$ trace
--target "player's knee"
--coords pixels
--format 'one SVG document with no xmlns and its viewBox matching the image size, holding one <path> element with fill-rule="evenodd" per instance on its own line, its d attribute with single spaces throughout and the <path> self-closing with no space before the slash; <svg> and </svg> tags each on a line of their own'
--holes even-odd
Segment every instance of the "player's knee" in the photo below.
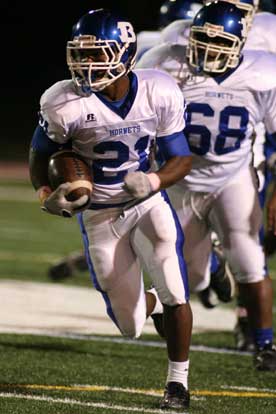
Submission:
<svg viewBox="0 0 276 414">
<path fill-rule="evenodd" d="M 230 267 L 238 283 L 255 283 L 264 279 L 267 273 L 266 274 L 265 258 L 262 247 L 258 241 L 258 237 L 253 238 L 251 235 L 246 232 L 235 231 L 230 236 L 230 245 L 226 247 L 226 252 Z"/>
<path fill-rule="evenodd" d="M 130 339 L 136 339 L 140 337 L 141 335 L 144 324 L 131 323 L 127 322 L 128 323 L 121 323 L 119 327 L 122 335 Z"/>
<path fill-rule="evenodd" d="M 189 298 L 189 293 L 185 291 L 184 287 L 179 288 L 171 286 L 165 286 L 161 288 L 157 289 L 156 288 L 160 300 L 163 305 L 172 306 L 181 305 L 187 303 L 187 302 Z"/>
</svg>

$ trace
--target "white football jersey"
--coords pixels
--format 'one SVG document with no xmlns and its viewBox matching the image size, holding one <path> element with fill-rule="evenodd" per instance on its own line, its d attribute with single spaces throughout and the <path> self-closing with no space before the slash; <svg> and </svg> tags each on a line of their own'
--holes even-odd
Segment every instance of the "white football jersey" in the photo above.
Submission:
<svg viewBox="0 0 276 414">
<path fill-rule="evenodd" d="M 244 48 L 254 50 L 261 50 L 273 53 L 276 53 L 276 44 L 275 40 L 276 38 L 276 15 L 268 12 L 260 12 L 255 15 L 252 26 L 249 32 Z"/>
<path fill-rule="evenodd" d="M 137 60 L 139 60 L 144 53 L 148 50 L 160 43 L 161 36 L 161 32 L 159 31 L 142 31 L 137 34 Z"/>
<path fill-rule="evenodd" d="M 187 66 L 186 55 L 186 46 L 174 43 L 166 42 L 147 51 L 137 63 L 135 68 L 152 68 L 162 70 L 170 74 L 177 82 L 179 86 L 187 82 L 187 78 L 190 78 L 191 76 Z"/>
<path fill-rule="evenodd" d="M 138 70 L 132 73 L 131 87 L 121 110 L 117 110 L 101 98 L 100 94 L 93 94 L 87 97 L 78 95 L 72 80 L 66 80 L 58 82 L 44 92 L 41 98 L 41 114 L 45 122 L 49 138 L 58 143 L 62 144 L 72 139 L 72 148 L 84 157 L 91 164 L 94 178 L 94 187 L 92 197 L 92 203 L 108 205 L 119 204 L 128 201 L 131 197 L 122 189 L 123 179 L 127 172 L 140 170 L 146 172 L 151 169 L 151 153 L 156 137 L 167 136 L 183 130 L 184 126 L 184 107 L 182 94 L 174 79 L 164 72 L 152 70 Z"/>
<path fill-rule="evenodd" d="M 166 27 L 161 31 L 161 38 L 162 42 L 167 42 L 187 45 L 189 37 L 190 29 L 193 19 L 189 19 L 185 20 L 177 20 L 173 22 Z"/>
<path fill-rule="evenodd" d="M 195 191 L 212 192 L 220 189 L 232 178 L 251 163 L 252 157 L 252 136 L 255 126 L 263 120 L 267 133 L 276 133 L 276 78 L 275 74 L 276 56 L 269 53 L 258 51 L 248 51 L 244 53 L 243 60 L 239 67 L 228 75 L 214 78 L 210 77 L 202 78 L 202 83 L 186 84 L 182 91 L 187 104 L 187 125 L 184 131 L 194 156 L 192 171 L 182 180 L 185 187 Z"/>
</svg>

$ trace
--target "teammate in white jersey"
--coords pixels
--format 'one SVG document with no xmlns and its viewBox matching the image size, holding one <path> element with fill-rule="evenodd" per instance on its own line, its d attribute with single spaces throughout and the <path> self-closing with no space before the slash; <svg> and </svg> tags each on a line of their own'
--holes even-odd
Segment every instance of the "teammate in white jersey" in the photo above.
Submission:
<svg viewBox="0 0 276 414">
<path fill-rule="evenodd" d="M 186 238 L 184 251 L 187 262 L 191 290 L 196 291 L 201 290 L 208 286 L 210 251 L 212 246 L 211 231 L 215 231 L 221 242 L 240 289 L 247 301 L 246 305 L 252 327 L 256 349 L 254 362 L 257 368 L 263 370 L 276 370 L 276 353 L 272 344 L 273 337 L 272 326 L 272 288 L 266 265 L 259 234 L 262 226 L 262 212 L 259 204 L 257 182 L 251 168 L 252 158 L 251 143 L 253 130 L 258 123 L 263 121 L 270 138 L 275 140 L 276 124 L 276 79 L 275 75 L 276 57 L 271 54 L 256 51 L 240 53 L 244 40 L 245 23 L 242 19 L 243 15 L 234 5 L 221 1 L 205 5 L 195 18 L 192 26 L 187 56 L 189 65 L 192 69 L 183 89 L 183 94 L 187 104 L 187 124 L 184 131 L 189 141 L 190 147 L 194 155 L 192 170 L 181 182 L 168 191 L 172 202 L 178 213 Z M 184 62 L 185 45 L 171 52 L 167 49 L 167 61 Z M 268 204 L 269 228 L 275 230 L 275 195 Z"/>
<path fill-rule="evenodd" d="M 158 311 L 162 301 L 165 314 L 165 325 L 169 363 L 164 397 L 160 408 L 189 408 L 188 375 L 189 360 L 188 356 L 192 324 L 187 275 L 182 249 L 184 240 L 180 225 L 165 193 L 164 189 L 183 178 L 191 168 L 191 155 L 183 132 L 184 124 L 183 96 L 176 82 L 165 73 L 152 70 L 132 71 L 136 52 L 136 37 L 131 23 L 114 16 L 110 12 L 100 9 L 90 12 L 82 17 L 73 28 L 72 40 L 67 43 L 67 62 L 73 79 L 57 82 L 41 96 L 41 119 L 32 139 L 30 154 L 30 175 L 44 210 L 52 214 L 70 216 L 77 213 L 84 241 L 89 268 L 95 286 L 102 294 L 107 306 L 107 312 L 124 336 L 136 337 L 140 335 L 147 316 Z M 70 183 L 63 184 L 51 193 L 48 181 L 47 168 L 49 155 L 67 146 L 82 155 L 91 166 L 94 179 L 93 193 L 89 207 L 84 210 L 83 203 L 88 203 L 85 197 L 71 203 L 65 199 Z M 156 143 L 166 161 L 158 171 L 151 171 L 151 149 Z M 144 292 L 141 264 L 147 270 L 158 293 Z M 145 255 L 144 237 L 149 250 Z"/>
<path fill-rule="evenodd" d="M 261 1 L 259 6 L 259 1 L 252 2 L 251 0 L 226 0 L 232 2 L 246 12 L 250 10 L 250 2 L 253 4 L 252 13 L 248 13 L 249 23 L 250 29 L 245 44 L 244 49 L 251 50 L 261 50 L 276 54 L 276 46 L 275 42 L 276 32 L 276 15 L 262 10 L 273 10 L 273 6 L 267 9 L 268 6 Z M 263 209 L 265 206 L 266 192 L 272 176 L 268 168 L 276 151 L 276 142 L 269 139 L 265 139 L 265 130 L 264 125 L 262 122 L 255 126 L 255 135 L 253 147 L 253 164 L 258 176 L 258 185 L 260 202 Z M 235 337 L 238 350 L 252 350 L 254 345 L 250 332 L 246 309 L 243 304 L 243 300 L 238 293 L 237 300 L 238 305 L 237 310 L 237 323 L 235 327 Z M 264 247 L 267 255 L 271 255 L 276 250 L 276 239 L 272 232 L 264 232 Z M 250 24 L 250 18 L 252 21 Z"/>
<path fill-rule="evenodd" d="M 185 69 L 187 65 L 185 54 L 186 50 L 185 48 L 188 43 L 191 21 L 182 21 L 178 20 L 165 28 L 161 34 L 164 43 L 157 47 L 153 48 L 145 54 L 138 63 L 137 67 L 154 67 L 162 69 L 173 75 L 180 85 L 189 82 L 194 82 L 195 80 L 189 71 Z M 275 53 L 275 44 L 274 40 L 276 33 L 276 15 L 266 12 L 259 12 L 255 15 L 259 1 L 247 0 L 227 0 L 241 9 L 246 16 L 247 23 L 247 27 L 250 28 L 245 44 L 244 49 L 249 49 L 264 50 Z M 266 168 L 266 161 L 275 150 L 275 141 L 268 139 L 265 142 L 264 133 L 260 127 L 261 123 L 255 126 L 257 132 L 253 147 L 254 153 L 254 166 L 258 172 L 260 201 L 263 208 L 267 184 L 267 178 L 272 176 Z M 235 336 L 238 350 L 252 350 L 254 346 L 248 326 L 248 321 L 242 299 L 238 294 L 237 323 L 235 329 Z M 225 292 L 229 292 L 226 282 L 218 284 L 219 291 L 217 288 L 212 281 L 213 277 L 221 273 L 224 267 L 220 265 L 216 270 L 216 261 L 212 260 L 211 272 L 211 285 L 201 291 L 199 296 L 203 304 L 207 307 L 211 307 L 212 303 L 210 299 L 212 290 Z M 271 252 L 275 243 L 273 243 L 274 237 L 271 233 L 267 233 L 264 241 L 267 252 Z M 229 268 L 226 263 L 225 268 L 230 275 Z M 225 263 L 221 260 L 222 265 Z M 214 278 L 215 281 L 220 279 Z M 214 254 L 211 258 L 215 258 Z"/>
</svg>

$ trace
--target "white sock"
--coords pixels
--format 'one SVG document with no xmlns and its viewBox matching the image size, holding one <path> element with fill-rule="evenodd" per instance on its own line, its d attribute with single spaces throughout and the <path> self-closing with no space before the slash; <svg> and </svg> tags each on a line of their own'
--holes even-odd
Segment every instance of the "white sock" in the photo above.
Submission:
<svg viewBox="0 0 276 414">
<path fill-rule="evenodd" d="M 183 384 L 186 389 L 188 389 L 188 382 L 189 364 L 189 360 L 182 362 L 177 362 L 171 361 L 169 360 L 168 364 L 168 368 L 167 383 L 170 382 L 178 382 Z"/>
<path fill-rule="evenodd" d="M 152 312 L 150 313 L 153 314 L 162 314 L 163 312 L 163 306 L 158 296 L 157 292 L 155 288 L 152 288 L 146 291 L 154 295 L 156 299 L 156 303 Z"/>
</svg>

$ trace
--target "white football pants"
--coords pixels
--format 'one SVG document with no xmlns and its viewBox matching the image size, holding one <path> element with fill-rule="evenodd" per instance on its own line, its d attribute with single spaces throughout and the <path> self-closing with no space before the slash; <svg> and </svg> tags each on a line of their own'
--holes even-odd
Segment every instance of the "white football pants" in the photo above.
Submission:
<svg viewBox="0 0 276 414">
<path fill-rule="evenodd" d="M 259 203 L 255 174 L 248 168 L 241 172 L 222 189 L 214 193 L 208 193 L 185 191 L 178 186 L 171 187 L 168 192 L 172 204 L 176 210 L 185 236 L 184 252 L 189 278 L 189 284 L 191 291 L 196 292 L 204 289 L 210 284 L 210 255 L 212 248 L 211 232 L 214 231 L 218 235 L 231 269 L 238 283 L 249 283 L 261 281 L 266 275 L 265 258 L 259 236 L 262 223 L 262 212 Z"/>
<path fill-rule="evenodd" d="M 162 303 L 173 306 L 188 301 L 189 295 L 186 267 L 183 256 L 183 234 L 176 215 L 164 195 L 158 193 L 147 200 L 127 210 L 122 215 L 122 208 L 111 208 L 96 210 L 87 210 L 78 216 L 82 231 L 90 270 L 95 287 L 102 293 L 106 303 L 108 313 L 123 334 L 132 337 L 138 337 L 141 333 L 146 317 L 146 305 L 142 272 L 142 266 L 148 273 Z"/>
</svg>

